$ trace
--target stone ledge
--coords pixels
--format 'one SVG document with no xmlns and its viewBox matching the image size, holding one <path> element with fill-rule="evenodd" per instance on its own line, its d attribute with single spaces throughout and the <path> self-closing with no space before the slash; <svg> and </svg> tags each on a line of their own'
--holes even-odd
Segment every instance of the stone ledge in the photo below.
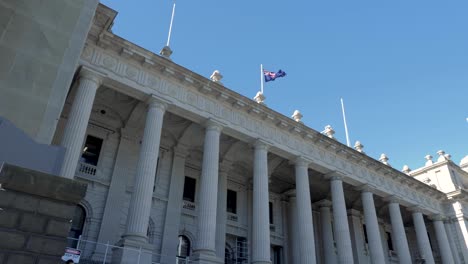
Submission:
<svg viewBox="0 0 468 264">
<path fill-rule="evenodd" d="M 79 183 L 73 180 L 44 173 L 4 163 L 0 169 L 0 182 L 5 190 L 13 190 L 18 192 L 22 192 L 48 198 L 73 203 L 77 205 L 85 195 L 87 186 L 83 183 Z"/>
</svg>

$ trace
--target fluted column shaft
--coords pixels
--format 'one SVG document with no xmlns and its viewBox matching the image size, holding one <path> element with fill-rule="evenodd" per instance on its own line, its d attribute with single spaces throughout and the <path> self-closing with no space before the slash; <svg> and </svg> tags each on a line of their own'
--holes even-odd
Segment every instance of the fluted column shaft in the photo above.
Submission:
<svg viewBox="0 0 468 264">
<path fill-rule="evenodd" d="M 416 233 L 418 247 L 421 257 L 425 259 L 426 263 L 427 264 L 435 264 L 428 236 L 426 227 L 422 213 L 418 211 L 413 211 L 412 215 L 414 226 Z"/>
<path fill-rule="evenodd" d="M 324 255 L 324 264 L 335 264 L 336 260 L 335 247 L 333 237 L 331 213 L 330 211 L 331 201 L 324 201 L 319 203 L 320 209 L 320 216 L 322 232 L 322 243 Z"/>
<path fill-rule="evenodd" d="M 338 263 L 345 264 L 350 264 L 354 263 L 353 259 L 352 246 L 350 236 L 348 220 L 345 201 L 342 181 L 340 177 L 332 177 L 330 181 L 332 197 L 334 226 L 335 234 L 335 240 L 337 245 L 338 255 Z"/>
<path fill-rule="evenodd" d="M 401 215 L 400 207 L 399 203 L 395 202 L 389 202 L 389 210 L 392 228 L 392 233 L 393 237 L 392 238 L 396 247 L 397 254 L 399 259 L 399 262 L 403 264 L 406 263 L 411 263 L 411 257 L 408 245 L 406 234 L 404 227 L 403 221 Z"/>
<path fill-rule="evenodd" d="M 364 212 L 365 221 L 367 234 L 368 234 L 368 242 L 370 253 L 372 263 L 378 264 L 379 263 L 385 263 L 385 259 L 383 251 L 382 243 L 379 228 L 375 207 L 373 196 L 373 193 L 368 190 L 369 189 L 364 189 L 361 194 L 362 201 Z"/>
<path fill-rule="evenodd" d="M 299 246 L 298 244 L 299 240 L 298 230 L 297 219 L 297 209 L 295 192 L 294 190 L 294 194 L 289 197 L 289 216 L 290 244 L 291 244 L 290 251 L 290 259 L 292 264 L 299 263 L 300 263 L 300 259 Z"/>
<path fill-rule="evenodd" d="M 253 219 L 252 250 L 253 248 L 252 257 L 252 263 L 262 263 L 266 264 L 271 263 L 270 254 L 270 239 L 269 216 L 269 212 L 268 169 L 267 162 L 268 146 L 264 143 L 258 140 L 255 144 L 254 157 L 253 193 Z"/>
<path fill-rule="evenodd" d="M 300 256 L 301 263 L 307 263 L 312 264 L 316 263 L 314 233 L 310 193 L 310 189 L 307 163 L 303 158 L 298 158 L 295 163 L 296 184 L 297 208 L 297 213 L 299 242 Z"/>
<path fill-rule="evenodd" d="M 164 114 L 166 106 L 155 98 L 151 98 L 148 107 L 143 137 L 142 139 L 135 177 L 133 193 L 132 192 L 129 208 L 126 231 L 124 238 L 147 242 L 147 232 L 152 202 L 153 189 L 155 182 L 156 167 L 159 153 L 160 141 Z"/>
<path fill-rule="evenodd" d="M 216 254 L 220 259 L 224 260 L 225 256 L 226 233 L 227 211 L 226 213 L 227 189 L 227 180 L 228 168 L 221 168 L 219 175 L 218 186 L 218 192 L 217 217 L 217 221 L 216 226 L 217 224 L 216 237 Z"/>
<path fill-rule="evenodd" d="M 442 219 L 435 219 L 433 222 L 440 253 L 442 261 L 443 264 L 453 264 L 454 262 L 453 256 L 445 229 Z"/>
<path fill-rule="evenodd" d="M 196 251 L 200 253 L 202 252 L 211 255 L 215 255 L 216 227 L 217 205 L 219 158 L 219 146 L 222 127 L 217 123 L 211 120 L 209 120 L 206 125 L 203 158 L 200 188 L 198 219 L 198 233 L 196 247 Z"/>
<path fill-rule="evenodd" d="M 101 83 L 100 77 L 96 74 L 84 69 L 80 76 L 76 94 L 73 103 L 72 107 L 69 113 L 67 122 L 60 145 L 66 149 L 60 175 L 66 178 L 73 179 L 75 175 L 76 169 L 79 159 L 91 112 L 97 89 Z"/>
</svg>

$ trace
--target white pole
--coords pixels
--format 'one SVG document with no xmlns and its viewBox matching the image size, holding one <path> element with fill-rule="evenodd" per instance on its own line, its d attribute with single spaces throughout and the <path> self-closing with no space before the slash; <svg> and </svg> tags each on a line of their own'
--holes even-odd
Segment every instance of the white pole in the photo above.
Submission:
<svg viewBox="0 0 468 264">
<path fill-rule="evenodd" d="M 106 245 L 106 248 L 104 256 L 103 264 L 106 264 L 106 261 L 108 252 L 109 244 L 109 240 Z"/>
<path fill-rule="evenodd" d="M 79 249 L 81 242 L 82 235 L 81 237 L 81 234 L 78 238 L 78 240 L 77 244 L 76 249 Z"/>
<path fill-rule="evenodd" d="M 349 147 L 350 147 L 350 143 L 348 131 L 346 119 L 345 112 L 344 103 L 342 98 L 341 97 L 341 102 L 343 118 L 345 130 L 347 145 Z"/>
<path fill-rule="evenodd" d="M 263 66 L 261 63 L 260 67 L 261 75 L 260 73 L 261 85 L 261 92 L 263 95 L 264 81 L 264 75 L 263 70 Z"/>
<path fill-rule="evenodd" d="M 166 46 L 169 46 L 170 45 L 170 41 L 172 29 L 173 22 L 175 11 L 176 4 L 174 0 L 174 2 L 172 12 L 172 14 L 170 24 L 168 36 L 167 42 Z"/>
</svg>

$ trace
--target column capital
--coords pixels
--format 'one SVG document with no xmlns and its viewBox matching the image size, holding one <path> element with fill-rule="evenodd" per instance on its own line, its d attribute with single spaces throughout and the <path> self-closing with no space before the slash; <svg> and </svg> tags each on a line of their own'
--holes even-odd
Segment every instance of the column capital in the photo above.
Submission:
<svg viewBox="0 0 468 264">
<path fill-rule="evenodd" d="M 168 105 L 168 101 L 165 100 L 160 98 L 153 94 L 152 94 L 150 95 L 149 95 L 146 101 L 146 102 L 148 105 L 148 107 L 154 108 L 158 108 L 164 111 L 166 110 Z"/>
<path fill-rule="evenodd" d="M 295 198 L 296 196 L 296 189 L 291 189 L 286 191 L 284 193 L 282 193 L 290 198 L 293 197 Z"/>
<path fill-rule="evenodd" d="M 384 198 L 385 202 L 386 201 L 390 204 L 394 203 L 399 204 L 401 204 L 402 199 L 399 197 L 395 195 L 391 195 Z"/>
<path fill-rule="evenodd" d="M 174 155 L 175 155 L 179 157 L 184 158 L 188 155 L 188 150 L 187 146 L 186 146 L 182 144 L 177 144 L 177 145 L 173 147 L 173 149 Z"/>
<path fill-rule="evenodd" d="M 210 118 L 208 119 L 207 119 L 204 125 L 206 130 L 214 130 L 220 133 L 222 130 L 224 126 L 222 123 L 216 120 Z"/>
<path fill-rule="evenodd" d="M 416 205 L 414 206 L 412 206 L 407 208 L 412 214 L 416 213 L 420 213 L 423 214 L 423 208 L 420 207 Z"/>
<path fill-rule="evenodd" d="M 324 176 L 324 178 L 330 181 L 334 181 L 337 180 L 342 181 L 344 179 L 344 175 L 341 174 L 335 171 L 331 171 L 333 172 L 326 173 Z"/>
<path fill-rule="evenodd" d="M 320 208 L 324 207 L 328 207 L 328 208 L 332 206 L 332 202 L 330 200 L 324 199 L 325 200 L 321 200 L 315 203 Z"/>
<path fill-rule="evenodd" d="M 86 79 L 92 81 L 96 83 L 98 87 L 102 84 L 104 77 L 105 79 L 105 74 L 100 73 L 92 69 L 83 66 L 80 71 L 79 74 L 79 79 Z"/>
<path fill-rule="evenodd" d="M 226 160 L 226 159 L 222 161 L 219 166 L 220 173 L 228 173 L 232 168 L 233 162 L 229 160 Z"/>
<path fill-rule="evenodd" d="M 257 149 L 262 149 L 266 151 L 268 151 L 270 147 L 270 145 L 267 141 L 260 139 L 256 139 L 254 143 L 254 147 Z"/>
<path fill-rule="evenodd" d="M 361 191 L 363 193 L 372 193 L 372 195 L 375 191 L 377 189 L 373 186 L 368 184 L 366 184 L 356 187 L 356 190 Z"/>
<path fill-rule="evenodd" d="M 447 219 L 445 215 L 441 214 L 436 214 L 432 215 L 428 218 L 431 220 L 435 222 L 438 221 L 445 221 Z"/>
<path fill-rule="evenodd" d="M 302 167 L 308 167 L 308 165 L 312 162 L 306 158 L 302 156 L 298 156 L 291 162 L 295 164 L 294 165 Z"/>
</svg>

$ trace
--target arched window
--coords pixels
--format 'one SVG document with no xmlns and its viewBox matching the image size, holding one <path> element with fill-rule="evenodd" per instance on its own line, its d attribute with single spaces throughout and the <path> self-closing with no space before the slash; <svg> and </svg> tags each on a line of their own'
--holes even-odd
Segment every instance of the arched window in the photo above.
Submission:
<svg viewBox="0 0 468 264">
<path fill-rule="evenodd" d="M 235 256 L 233 251 L 231 247 L 227 244 L 226 243 L 225 250 L 225 259 L 224 263 L 227 264 L 234 264 L 235 262 Z"/>
<path fill-rule="evenodd" d="M 177 253 L 178 263 L 184 263 L 185 259 L 189 256 L 190 256 L 191 246 L 190 240 L 185 236 L 183 235 L 181 235 L 178 237 L 179 241 L 177 249 Z"/>
<path fill-rule="evenodd" d="M 86 213 L 84 208 L 80 205 L 78 205 L 75 210 L 74 216 L 72 222 L 71 228 L 68 235 L 69 239 L 68 247 L 76 248 L 78 240 L 83 233 L 85 220 L 86 218 Z"/>
</svg>

